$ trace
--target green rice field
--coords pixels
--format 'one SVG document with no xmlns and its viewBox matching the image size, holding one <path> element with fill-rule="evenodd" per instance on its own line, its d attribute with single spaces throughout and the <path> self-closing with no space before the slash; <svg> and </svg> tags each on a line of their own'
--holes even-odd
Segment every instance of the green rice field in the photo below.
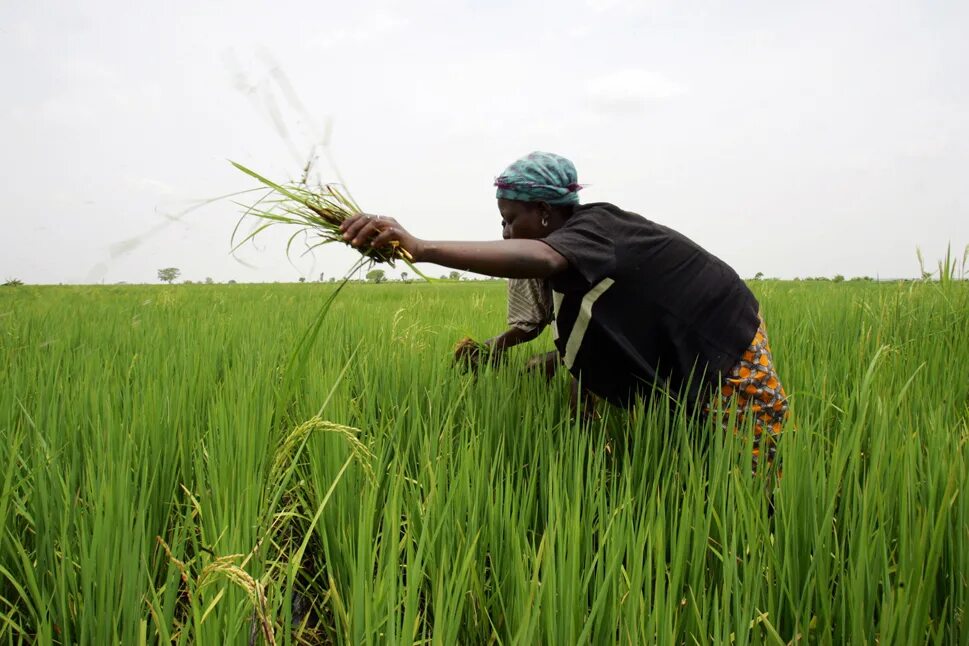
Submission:
<svg viewBox="0 0 969 646">
<path fill-rule="evenodd" d="M 549 335 L 513 352 L 505 366 L 467 375 L 450 361 L 454 342 L 467 334 L 481 340 L 504 330 L 504 283 L 349 284 L 335 297 L 335 284 L 0 287 L 0 644 L 112 644 L 969 644 L 969 455 L 969 282 L 903 282 L 752 281 L 770 334 L 775 361 L 791 399 L 793 418 L 780 443 L 781 481 L 751 476 L 748 434 L 723 433 L 715 423 L 692 420 L 659 400 L 586 423 L 571 420 L 566 374 L 549 383 L 520 369 L 529 355 L 552 348 Z"/>
</svg>

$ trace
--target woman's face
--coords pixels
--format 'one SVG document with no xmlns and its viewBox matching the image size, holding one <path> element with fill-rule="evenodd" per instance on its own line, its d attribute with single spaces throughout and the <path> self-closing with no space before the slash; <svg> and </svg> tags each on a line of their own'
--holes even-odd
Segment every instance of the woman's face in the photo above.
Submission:
<svg viewBox="0 0 969 646">
<path fill-rule="evenodd" d="M 548 227 L 542 225 L 542 218 L 547 217 L 543 203 L 527 202 L 515 200 L 498 199 L 498 208 L 501 216 L 502 228 L 502 235 L 504 239 L 537 239 L 545 237 L 550 231 Z"/>
</svg>

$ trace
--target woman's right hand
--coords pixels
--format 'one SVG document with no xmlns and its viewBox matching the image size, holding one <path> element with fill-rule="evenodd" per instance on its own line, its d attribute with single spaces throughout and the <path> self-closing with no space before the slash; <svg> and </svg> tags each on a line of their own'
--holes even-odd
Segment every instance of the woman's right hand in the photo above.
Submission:
<svg viewBox="0 0 969 646">
<path fill-rule="evenodd" d="M 398 223 L 395 219 L 384 216 L 378 216 L 361 213 L 351 216 L 340 225 L 344 240 L 353 247 L 364 251 L 369 248 L 378 249 L 389 247 L 397 247 L 407 252 L 414 261 L 419 261 L 423 246 L 422 241 L 412 235 Z"/>
</svg>

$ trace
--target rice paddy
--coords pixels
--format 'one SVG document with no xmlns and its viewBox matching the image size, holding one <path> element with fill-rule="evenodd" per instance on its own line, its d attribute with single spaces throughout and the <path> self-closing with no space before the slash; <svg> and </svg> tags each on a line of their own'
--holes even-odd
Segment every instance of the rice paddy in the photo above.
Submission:
<svg viewBox="0 0 969 646">
<path fill-rule="evenodd" d="M 969 644 L 969 418 L 969 285 L 964 281 L 902 283 L 754 281 L 780 374 L 792 399 L 793 422 L 778 447 L 784 471 L 780 486 L 750 475 L 750 443 L 654 401 L 629 412 L 610 409 L 590 424 L 571 420 L 564 374 L 549 384 L 518 369 L 528 356 L 552 347 L 547 336 L 513 352 L 505 366 L 466 373 L 451 363 L 454 342 L 466 336 L 480 340 L 503 330 L 504 283 L 348 284 L 335 299 L 337 285 L 208 285 L 9 288 L 0 293 L 0 643 L 76 644 L 417 644 L 941 644 Z"/>
</svg>

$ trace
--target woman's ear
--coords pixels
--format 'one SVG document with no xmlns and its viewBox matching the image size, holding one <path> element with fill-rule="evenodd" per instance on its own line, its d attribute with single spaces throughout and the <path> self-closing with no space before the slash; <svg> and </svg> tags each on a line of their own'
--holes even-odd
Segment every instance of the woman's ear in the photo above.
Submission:
<svg viewBox="0 0 969 646">
<path fill-rule="evenodd" d="M 540 224 L 543 229 L 548 227 L 550 219 L 553 214 L 553 210 L 550 204 L 543 201 L 537 203 L 536 210 L 540 218 Z"/>
</svg>

